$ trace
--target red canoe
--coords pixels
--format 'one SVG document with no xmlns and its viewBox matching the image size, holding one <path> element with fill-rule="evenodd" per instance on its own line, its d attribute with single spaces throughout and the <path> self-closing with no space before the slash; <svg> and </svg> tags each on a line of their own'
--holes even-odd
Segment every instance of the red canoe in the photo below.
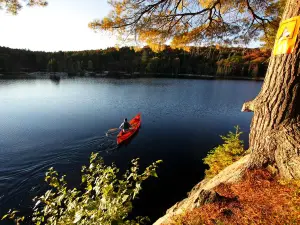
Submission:
<svg viewBox="0 0 300 225">
<path fill-rule="evenodd" d="M 135 134 L 140 127 L 141 123 L 141 115 L 139 114 L 137 114 L 133 119 L 129 121 L 130 125 L 132 126 L 130 130 L 125 133 L 123 133 L 123 131 L 120 132 L 117 137 L 117 143 L 118 145 L 122 143 L 123 142 L 128 139 Z"/>
</svg>

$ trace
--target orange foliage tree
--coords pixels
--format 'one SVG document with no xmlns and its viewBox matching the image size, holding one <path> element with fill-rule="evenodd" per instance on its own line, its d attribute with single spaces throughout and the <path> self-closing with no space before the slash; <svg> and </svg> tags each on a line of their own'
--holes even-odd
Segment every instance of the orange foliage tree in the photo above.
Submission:
<svg viewBox="0 0 300 225">
<path fill-rule="evenodd" d="M 47 1 L 45 0 L 26 0 L 22 1 L 18 0 L 0 0 L 0 9 L 6 9 L 7 12 L 12 14 L 15 15 L 21 10 L 24 5 L 31 6 L 43 6 L 43 7 L 48 5 Z"/>
<path fill-rule="evenodd" d="M 277 31 L 282 5 L 283 0 L 272 0 L 270 1 L 264 0 L 257 1 L 249 0 L 164 0 L 111 0 L 107 2 L 114 8 L 107 16 L 100 20 L 95 20 L 88 25 L 92 28 L 111 31 L 117 29 L 122 34 L 132 34 L 141 41 L 145 42 L 150 46 L 157 49 L 165 42 L 171 40 L 172 47 L 184 47 L 189 44 L 197 42 L 211 43 L 213 41 L 221 41 L 225 44 L 242 42 L 247 43 L 254 38 L 264 37 L 266 42 L 272 28 Z"/>
</svg>

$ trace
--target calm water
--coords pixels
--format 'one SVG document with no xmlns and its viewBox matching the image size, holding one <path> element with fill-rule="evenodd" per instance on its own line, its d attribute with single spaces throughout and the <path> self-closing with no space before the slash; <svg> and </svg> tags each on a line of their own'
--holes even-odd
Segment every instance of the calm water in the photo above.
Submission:
<svg viewBox="0 0 300 225">
<path fill-rule="evenodd" d="M 58 85 L 48 80 L 0 81 L 0 217 L 10 208 L 18 208 L 25 212 L 32 206 L 31 200 L 34 196 L 47 188 L 43 181 L 44 174 L 48 168 L 52 166 L 60 172 L 66 174 L 71 187 L 80 183 L 80 169 L 82 165 L 87 163 L 91 152 L 100 152 L 107 163 L 115 162 L 122 169 L 126 168 L 131 159 L 140 157 L 142 167 L 156 160 L 161 159 L 165 162 L 160 166 L 158 179 L 152 179 L 145 184 L 140 200 L 136 202 L 135 214 L 151 216 L 153 222 L 177 201 L 181 200 L 186 194 L 203 176 L 205 167 L 202 163 L 202 159 L 210 149 L 221 143 L 220 134 L 225 134 L 238 124 L 244 132 L 243 138 L 247 140 L 252 113 L 241 113 L 241 107 L 244 101 L 249 100 L 258 95 L 262 82 L 244 81 L 179 80 L 173 79 L 137 79 L 131 80 L 97 79 L 62 80 Z M 115 138 L 107 138 L 104 133 L 109 129 L 119 126 L 124 117 L 133 118 L 138 112 L 142 112 L 142 127 L 136 136 L 126 145 L 116 148 Z"/>
</svg>

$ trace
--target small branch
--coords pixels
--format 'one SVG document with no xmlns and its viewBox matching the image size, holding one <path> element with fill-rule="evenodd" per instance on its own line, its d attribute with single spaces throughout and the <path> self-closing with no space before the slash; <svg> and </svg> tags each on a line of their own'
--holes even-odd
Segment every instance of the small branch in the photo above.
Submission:
<svg viewBox="0 0 300 225">
<path fill-rule="evenodd" d="M 242 110 L 240 111 L 245 112 L 254 112 L 255 110 L 255 102 L 254 100 L 250 100 L 252 101 L 245 102 L 242 107 Z"/>
</svg>

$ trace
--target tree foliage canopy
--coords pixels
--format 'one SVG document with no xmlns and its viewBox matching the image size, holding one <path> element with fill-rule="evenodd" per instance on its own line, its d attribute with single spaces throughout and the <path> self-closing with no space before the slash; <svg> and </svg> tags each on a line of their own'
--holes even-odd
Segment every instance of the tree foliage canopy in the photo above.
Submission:
<svg viewBox="0 0 300 225">
<path fill-rule="evenodd" d="M 4 9 L 9 13 L 13 14 L 14 15 L 18 14 L 18 12 L 22 9 L 24 5 L 31 6 L 47 6 L 48 4 L 46 0 L 21 0 L 23 1 L 17 0 L 0 0 L 0 9 Z"/>
<path fill-rule="evenodd" d="M 133 35 L 141 41 L 145 42 L 149 45 L 156 47 L 166 42 L 171 40 L 171 45 L 175 47 L 182 47 L 189 44 L 201 41 L 205 43 L 215 41 L 226 43 L 237 43 L 241 42 L 245 43 L 249 42 L 252 38 L 259 38 L 264 32 L 267 36 L 273 29 L 277 30 L 282 4 L 285 0 L 109 0 L 108 2 L 113 8 L 109 14 L 101 20 L 95 20 L 88 25 L 95 30 L 107 30 L 112 31 L 116 29 L 122 34 Z"/>
<path fill-rule="evenodd" d="M 257 49 L 217 47 L 213 46 L 205 47 L 196 47 L 190 46 L 186 47 L 188 51 L 181 49 L 174 49 L 169 46 L 161 46 L 162 50 L 157 52 L 146 46 L 140 49 L 132 47 L 111 48 L 100 50 L 79 51 L 69 52 L 36 52 L 25 50 L 5 48 L 0 46 L 0 73 L 4 74 L 8 77 L 14 76 L 20 72 L 46 72 L 67 72 L 70 76 L 74 76 L 79 73 L 86 71 L 101 73 L 104 71 L 134 73 L 138 73 L 142 76 L 152 73 L 160 73 L 161 75 L 174 74 L 196 74 L 218 76 L 247 76 L 251 77 L 264 76 L 268 65 L 268 59 L 271 53 L 268 51 Z"/>
</svg>

